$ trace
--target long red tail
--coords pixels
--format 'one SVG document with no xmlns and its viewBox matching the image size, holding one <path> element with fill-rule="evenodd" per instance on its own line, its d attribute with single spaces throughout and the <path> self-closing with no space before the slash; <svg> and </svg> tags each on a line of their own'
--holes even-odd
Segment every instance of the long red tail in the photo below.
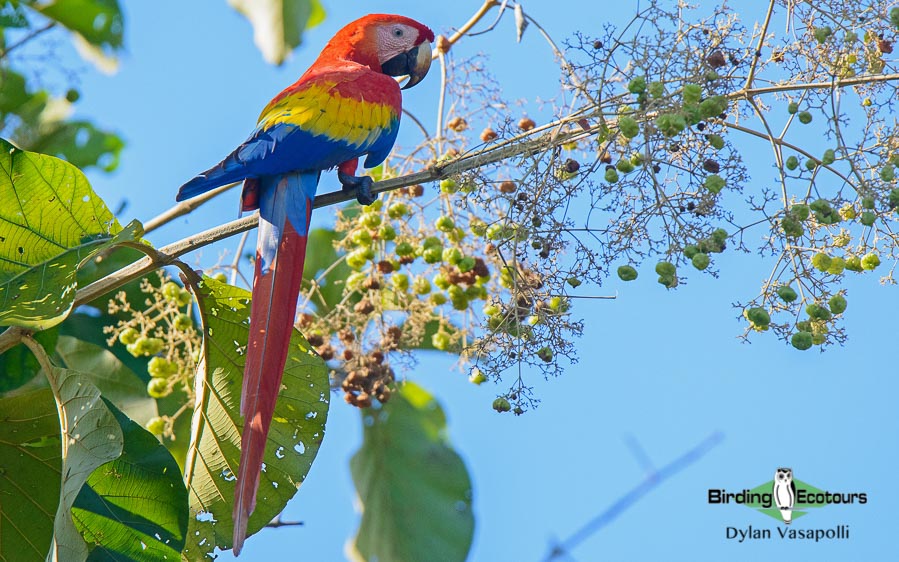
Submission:
<svg viewBox="0 0 899 562">
<path fill-rule="evenodd" d="M 233 513 L 234 530 L 233 539 L 233 554 L 239 555 L 246 537 L 248 520 L 255 507 L 266 442 L 283 373 L 294 323 L 304 264 L 309 221 L 312 207 L 311 199 L 301 192 L 289 195 L 278 193 L 268 210 L 263 201 L 251 310 L 249 339 L 244 372 L 241 411 L 245 421 L 241 441 L 241 457 L 236 486 Z M 298 233 L 284 209 L 285 198 L 294 196 L 305 198 L 305 224 L 299 225 L 303 234 Z M 288 186 L 280 185 L 277 191 L 286 191 Z"/>
</svg>

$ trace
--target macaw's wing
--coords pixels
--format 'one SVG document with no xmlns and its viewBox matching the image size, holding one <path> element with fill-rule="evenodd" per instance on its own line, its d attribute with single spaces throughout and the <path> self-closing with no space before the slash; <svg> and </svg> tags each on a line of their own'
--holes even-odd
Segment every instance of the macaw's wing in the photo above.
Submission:
<svg viewBox="0 0 899 562">
<path fill-rule="evenodd" d="M 398 84 L 391 78 L 361 65 L 348 63 L 310 72 L 280 94 L 263 110 L 257 127 L 252 136 L 220 163 L 182 186 L 177 197 L 179 201 L 232 181 L 303 171 L 325 170 L 348 160 L 368 155 L 363 166 L 372 167 L 382 162 L 391 150 L 397 135 L 401 110 L 401 96 Z"/>
</svg>

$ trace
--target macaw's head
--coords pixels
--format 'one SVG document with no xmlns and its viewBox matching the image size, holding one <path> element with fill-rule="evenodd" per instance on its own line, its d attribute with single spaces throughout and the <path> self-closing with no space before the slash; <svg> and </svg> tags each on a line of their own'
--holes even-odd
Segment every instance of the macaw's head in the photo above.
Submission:
<svg viewBox="0 0 899 562">
<path fill-rule="evenodd" d="M 330 59 L 337 58 L 349 60 L 370 66 L 372 69 L 394 77 L 408 76 L 409 78 L 402 89 L 410 88 L 422 80 L 430 68 L 434 35 L 428 27 L 407 17 L 387 14 L 371 14 L 348 24 L 335 35 L 323 50 L 320 58 Z"/>
</svg>

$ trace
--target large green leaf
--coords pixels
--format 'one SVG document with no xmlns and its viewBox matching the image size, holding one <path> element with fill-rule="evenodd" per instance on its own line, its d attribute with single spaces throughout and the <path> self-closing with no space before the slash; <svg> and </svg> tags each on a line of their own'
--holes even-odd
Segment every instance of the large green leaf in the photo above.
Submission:
<svg viewBox="0 0 899 562">
<path fill-rule="evenodd" d="M 77 496 L 72 512 L 76 525 L 89 543 L 95 544 L 88 560 L 139 560 L 143 562 L 177 560 L 184 545 L 188 522 L 188 500 L 180 469 L 172 456 L 154 436 L 133 421 L 107 401 L 107 405 L 113 413 L 124 435 L 124 448 L 121 456 L 95 470 Z"/>
<path fill-rule="evenodd" d="M 0 354 L 0 395 L 18 389 L 33 379 L 40 371 L 40 365 L 29 349 L 22 343 Z M 52 354 L 55 348 L 59 332 L 57 328 L 38 332 L 32 336 L 42 345 L 48 354 Z"/>
<path fill-rule="evenodd" d="M 58 505 L 54 519 L 53 538 L 47 560 L 63 560 L 69 562 L 81 562 L 88 557 L 88 547 L 73 523 L 71 509 L 82 487 L 96 468 L 119 457 L 123 449 L 123 433 L 115 417 L 100 396 L 100 391 L 81 374 L 54 366 L 48 376 L 56 403 L 62 432 L 62 478 Z"/>
<path fill-rule="evenodd" d="M 319 24 L 324 18 L 325 14 L 319 0 L 229 0 L 229 4 L 243 14 L 252 24 L 254 31 L 254 41 L 267 62 L 278 65 L 282 64 L 291 51 L 300 44 L 304 30 Z"/>
<path fill-rule="evenodd" d="M 61 467 L 61 449 L 59 421 L 51 390 L 46 388 L 0 400 L 0 511 L 0 560 L 23 562 L 40 562 L 45 559 L 52 540 L 54 517 L 60 497 Z"/>
<path fill-rule="evenodd" d="M 104 398 L 120 409 L 131 419 L 142 425 L 152 418 L 158 415 L 156 401 L 147 394 L 146 383 L 127 367 L 111 352 L 103 347 L 68 336 L 59 336 L 55 351 L 66 368 L 80 372 L 92 382 L 101 392 Z"/>
<path fill-rule="evenodd" d="M 243 424 L 239 409 L 243 374 L 244 352 L 248 338 L 249 292 L 208 278 L 203 279 L 198 297 L 205 332 L 204 355 L 196 377 L 196 402 L 185 474 L 190 496 L 190 526 L 184 555 L 187 560 L 199 560 L 215 547 L 226 548 L 231 547 L 233 530 L 232 513 L 235 476 L 238 472 L 240 436 Z M 257 532 L 283 510 L 287 502 L 296 492 L 309 470 L 323 439 L 329 399 L 328 369 L 298 331 L 294 330 L 266 449 L 255 511 L 249 521 L 248 530 L 250 534 Z"/>
<path fill-rule="evenodd" d="M 88 43 L 95 46 L 108 49 L 120 49 L 123 45 L 124 19 L 117 1 L 113 0 L 52 0 L 48 1 L 30 0 L 30 4 L 45 16 L 57 22 L 84 39 Z"/>
<path fill-rule="evenodd" d="M 338 254 L 333 244 L 341 236 L 333 230 L 320 228 L 315 228 L 308 235 L 307 247 L 311 250 L 307 253 L 303 276 L 304 285 L 318 279 L 322 273 L 327 272 L 322 280 L 318 282 L 318 290 L 313 296 L 311 301 L 322 315 L 327 313 L 343 299 L 344 280 L 353 272 L 344 261 L 339 259 Z"/>
<path fill-rule="evenodd" d="M 142 228 L 136 220 L 122 230 L 102 201 L 93 192 L 83 174 L 72 165 L 54 157 L 22 151 L 0 138 L 0 325 L 18 325 L 41 330 L 54 326 L 63 320 L 71 309 L 77 287 L 76 276 L 77 267 L 96 252 L 117 242 L 139 238 Z"/>
<path fill-rule="evenodd" d="M 472 485 L 463 460 L 449 446 L 446 435 L 446 420 L 443 410 L 430 394 L 415 384 L 406 382 L 382 408 L 363 411 L 364 440 L 361 448 L 351 459 L 350 468 L 363 509 L 362 519 L 357 535 L 349 547 L 352 559 L 370 561 L 413 562 L 422 560 L 461 561 L 466 559 L 473 537 Z"/>
</svg>

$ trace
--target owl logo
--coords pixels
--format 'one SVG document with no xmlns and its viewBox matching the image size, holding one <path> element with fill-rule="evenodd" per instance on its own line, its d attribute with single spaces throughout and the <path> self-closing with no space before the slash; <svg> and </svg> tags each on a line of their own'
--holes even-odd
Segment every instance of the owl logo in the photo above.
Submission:
<svg viewBox="0 0 899 562">
<path fill-rule="evenodd" d="M 777 468 L 773 483 L 773 495 L 775 504 L 779 509 L 784 522 L 789 525 L 792 519 L 792 509 L 794 505 L 796 493 L 796 488 L 793 479 L 792 468 Z"/>
</svg>

